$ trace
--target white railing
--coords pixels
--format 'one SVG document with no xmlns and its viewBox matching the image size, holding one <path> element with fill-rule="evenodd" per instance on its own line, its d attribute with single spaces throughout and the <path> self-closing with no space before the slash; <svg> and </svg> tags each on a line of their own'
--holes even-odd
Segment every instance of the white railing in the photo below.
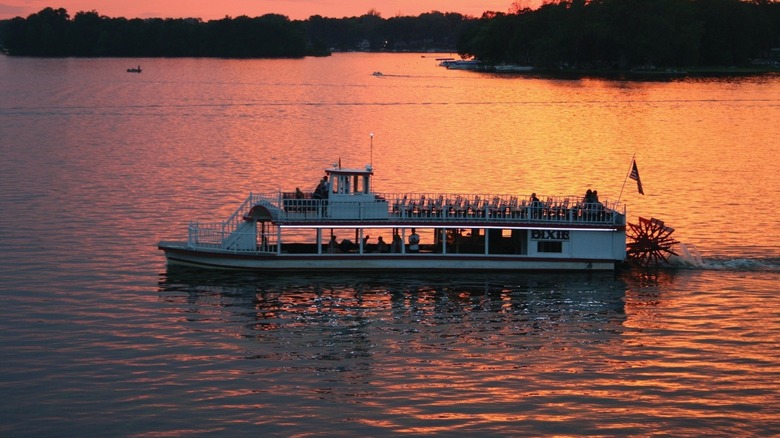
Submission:
<svg viewBox="0 0 780 438">
<path fill-rule="evenodd" d="M 512 195 L 444 194 L 414 193 L 377 193 L 373 201 L 350 202 L 349 197 L 341 198 L 333 202 L 308 198 L 294 199 L 292 194 L 283 194 L 274 198 L 267 198 L 263 200 L 279 210 L 279 220 L 300 221 L 309 221 L 343 219 L 360 220 L 377 217 L 367 215 L 369 211 L 373 211 L 376 203 L 386 203 L 387 219 L 411 221 L 452 220 L 483 220 L 517 222 L 567 222 L 609 224 L 623 224 L 624 207 L 616 202 L 583 203 L 581 197 L 574 196 L 552 197 L 544 197 L 535 202 Z"/>
<path fill-rule="evenodd" d="M 625 208 L 616 202 L 583 203 L 581 197 L 574 196 L 552 197 L 544 197 L 537 201 L 521 199 L 514 195 L 442 194 L 423 194 L 407 193 L 405 194 L 381 195 L 390 201 L 390 217 L 398 219 L 419 220 L 458 220 L 467 219 L 471 220 L 547 222 L 579 222 L 609 224 L 622 224 L 622 217 L 625 213 Z"/>
<path fill-rule="evenodd" d="M 228 219 L 222 222 L 209 222 L 207 223 L 194 221 L 189 223 L 188 232 L 188 244 L 192 247 L 219 248 L 224 249 L 227 241 L 231 236 L 235 240 L 239 240 L 238 230 L 241 224 L 245 222 L 245 218 L 254 206 L 266 200 L 276 197 L 278 202 L 280 195 L 277 191 L 273 193 L 257 194 L 250 193 L 247 197 Z"/>
</svg>

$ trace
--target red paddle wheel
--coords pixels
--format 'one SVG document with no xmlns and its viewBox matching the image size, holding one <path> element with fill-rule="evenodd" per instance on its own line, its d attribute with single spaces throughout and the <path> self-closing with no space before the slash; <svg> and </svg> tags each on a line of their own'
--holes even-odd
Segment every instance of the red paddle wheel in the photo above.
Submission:
<svg viewBox="0 0 780 438">
<path fill-rule="evenodd" d="M 627 234 L 628 240 L 626 253 L 630 261 L 641 266 L 648 267 L 655 267 L 664 264 L 668 264 L 670 255 L 677 255 L 672 248 L 679 242 L 671 237 L 675 229 L 664 225 L 663 221 L 653 218 L 647 219 L 640 217 L 638 225 L 629 223 L 629 229 Z"/>
</svg>

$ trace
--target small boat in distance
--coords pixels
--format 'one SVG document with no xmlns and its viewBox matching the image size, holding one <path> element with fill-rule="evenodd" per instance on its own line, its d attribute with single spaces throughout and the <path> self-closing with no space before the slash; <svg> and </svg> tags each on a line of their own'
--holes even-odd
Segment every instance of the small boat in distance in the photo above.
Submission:
<svg viewBox="0 0 780 438">
<path fill-rule="evenodd" d="M 494 71 L 502 73 L 523 73 L 533 71 L 533 67 L 532 66 L 512 64 L 499 64 L 494 66 Z"/>
<path fill-rule="evenodd" d="M 127 69 L 127 72 L 130 73 L 141 73 L 142 71 L 142 70 L 139 64 L 136 68 L 132 68 L 132 67 Z"/>
<path fill-rule="evenodd" d="M 438 65 L 442 67 L 446 67 L 451 63 L 455 62 L 455 58 L 448 57 L 446 58 L 436 58 L 436 61 L 440 63 Z"/>
<path fill-rule="evenodd" d="M 339 164 L 327 169 L 315 192 L 305 193 L 298 189 L 289 192 L 251 193 L 226 221 L 213 223 L 189 222 L 186 241 L 160 241 L 157 247 L 165 253 L 168 264 L 232 270 L 249 270 L 274 272 L 415 271 L 429 272 L 454 270 L 489 271 L 559 270 L 564 271 L 612 270 L 626 259 L 626 210 L 617 202 L 600 202 L 595 198 L 576 196 L 522 197 L 511 195 L 427 193 L 380 193 L 372 190 L 373 167 L 347 169 Z"/>
</svg>

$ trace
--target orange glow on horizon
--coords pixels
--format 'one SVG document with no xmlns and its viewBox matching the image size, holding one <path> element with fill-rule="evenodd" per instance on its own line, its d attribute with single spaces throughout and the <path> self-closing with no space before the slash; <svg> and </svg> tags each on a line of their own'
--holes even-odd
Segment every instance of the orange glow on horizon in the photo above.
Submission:
<svg viewBox="0 0 780 438">
<path fill-rule="evenodd" d="M 292 19 L 304 20 L 313 15 L 338 18 L 364 15 L 372 10 L 378 12 L 384 19 L 396 16 L 415 16 L 432 11 L 453 12 L 478 17 L 485 11 L 508 12 L 515 2 L 508 0 L 466 0 L 455 3 L 438 0 L 393 0 L 374 3 L 354 0 L 335 2 L 316 0 L 289 1 L 275 0 L 260 2 L 249 0 L 228 0 L 221 2 L 196 0 L 184 3 L 170 0 L 140 0 L 132 2 L 105 2 L 93 0 L 62 0 L 53 4 L 50 0 L 36 0 L 32 1 L 10 0 L 0 4 L 0 19 L 12 18 L 17 16 L 26 17 L 47 7 L 64 8 L 73 16 L 80 11 L 96 11 L 100 14 L 111 17 L 142 18 L 200 18 L 205 21 L 244 15 L 252 17 L 272 13 L 285 15 Z M 536 7 L 542 0 L 525 0 L 518 2 L 521 6 Z"/>
</svg>

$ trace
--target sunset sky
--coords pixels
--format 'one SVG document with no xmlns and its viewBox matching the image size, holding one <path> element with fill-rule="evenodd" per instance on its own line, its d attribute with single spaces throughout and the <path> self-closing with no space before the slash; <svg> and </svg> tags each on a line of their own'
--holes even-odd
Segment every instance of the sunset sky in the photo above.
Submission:
<svg viewBox="0 0 780 438">
<path fill-rule="evenodd" d="M 305 19 L 313 15 L 338 18 L 362 15 L 372 9 L 378 11 L 384 19 L 399 15 L 414 16 L 430 11 L 453 12 L 479 17 L 485 11 L 507 12 L 512 6 L 513 0 L 314 0 L 175 0 L 117 0 L 113 1 L 95 0 L 0 0 L 0 19 L 9 18 L 18 16 L 25 17 L 46 7 L 65 8 L 72 17 L 78 12 L 96 10 L 99 14 L 111 17 L 144 18 L 154 17 L 171 18 L 182 18 L 197 17 L 207 20 L 246 15 L 252 17 L 273 13 L 285 15 L 293 19 Z M 535 7 L 542 0 L 519 0 L 522 6 Z"/>
</svg>

